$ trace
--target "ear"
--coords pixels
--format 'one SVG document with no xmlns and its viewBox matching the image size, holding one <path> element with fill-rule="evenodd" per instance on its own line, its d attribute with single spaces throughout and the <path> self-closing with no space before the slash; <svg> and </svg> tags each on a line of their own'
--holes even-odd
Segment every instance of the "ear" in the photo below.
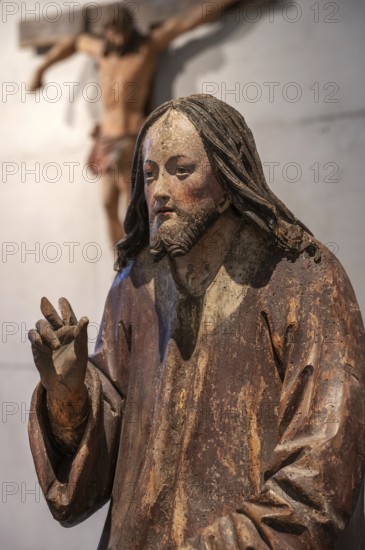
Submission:
<svg viewBox="0 0 365 550">
<path fill-rule="evenodd" d="M 228 194 L 224 194 L 219 204 L 217 209 L 220 214 L 221 214 L 227 210 L 230 206 L 231 204 L 230 200 L 227 195 Z"/>
</svg>

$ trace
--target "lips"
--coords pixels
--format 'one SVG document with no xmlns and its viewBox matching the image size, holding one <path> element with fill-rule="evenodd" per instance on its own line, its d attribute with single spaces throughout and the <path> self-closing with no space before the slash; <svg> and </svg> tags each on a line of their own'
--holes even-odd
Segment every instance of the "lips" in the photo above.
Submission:
<svg viewBox="0 0 365 550">
<path fill-rule="evenodd" d="M 168 207 L 162 207 L 157 210 L 156 214 L 167 213 L 171 213 L 175 211 L 172 208 Z"/>
</svg>

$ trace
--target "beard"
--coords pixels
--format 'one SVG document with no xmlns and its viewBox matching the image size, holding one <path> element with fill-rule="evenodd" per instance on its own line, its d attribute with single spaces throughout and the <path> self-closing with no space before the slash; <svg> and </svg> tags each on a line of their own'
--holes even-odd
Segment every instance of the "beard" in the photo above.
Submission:
<svg viewBox="0 0 365 550">
<path fill-rule="evenodd" d="M 174 211 L 176 214 L 176 219 L 168 220 L 164 221 L 159 228 L 155 229 L 151 223 L 150 227 L 150 253 L 153 255 L 156 262 L 160 260 L 167 254 L 171 257 L 183 256 L 188 253 L 218 218 L 221 215 L 213 204 L 208 206 L 191 212 L 187 212 L 174 207 Z"/>
<path fill-rule="evenodd" d="M 111 54 L 114 53 L 120 57 L 125 54 L 126 50 L 126 46 L 124 43 L 120 45 L 114 43 L 114 42 L 110 41 L 107 39 L 105 39 L 104 44 L 104 48 L 103 53 L 104 57 L 106 57 Z"/>
</svg>

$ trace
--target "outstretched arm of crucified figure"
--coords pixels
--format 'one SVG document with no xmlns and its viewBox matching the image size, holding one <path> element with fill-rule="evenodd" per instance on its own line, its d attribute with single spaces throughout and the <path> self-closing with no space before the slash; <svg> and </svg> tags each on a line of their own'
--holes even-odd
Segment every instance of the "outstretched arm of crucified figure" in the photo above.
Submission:
<svg viewBox="0 0 365 550">
<path fill-rule="evenodd" d="M 158 51 L 162 51 L 177 37 L 205 23 L 213 22 L 219 18 L 221 14 L 228 6 L 237 2 L 237 0 L 222 0 L 215 2 L 198 1 L 191 9 L 186 12 L 170 18 L 156 28 L 151 34 L 152 43 Z"/>
<path fill-rule="evenodd" d="M 102 40 L 91 36 L 87 34 L 82 34 L 76 37 L 68 37 L 56 43 L 47 54 L 42 64 L 37 69 L 34 74 L 29 86 L 31 91 L 35 91 L 43 86 L 43 75 L 47 69 L 58 62 L 68 58 L 77 52 L 85 53 L 97 59 L 101 55 L 103 43 Z"/>
</svg>

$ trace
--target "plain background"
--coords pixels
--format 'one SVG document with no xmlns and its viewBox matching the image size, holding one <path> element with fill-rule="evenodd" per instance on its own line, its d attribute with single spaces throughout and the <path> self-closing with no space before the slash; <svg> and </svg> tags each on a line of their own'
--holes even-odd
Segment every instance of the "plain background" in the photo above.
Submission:
<svg viewBox="0 0 365 550">
<path fill-rule="evenodd" d="M 106 512 L 105 508 L 81 525 L 71 529 L 63 529 L 52 518 L 40 493 L 28 444 L 26 425 L 31 395 L 38 378 L 31 356 L 26 334 L 38 318 L 40 297 L 45 295 L 55 302 L 62 294 L 69 298 L 77 315 L 88 315 L 91 321 L 90 338 L 92 347 L 108 289 L 113 277 L 113 255 L 109 247 L 100 199 L 100 187 L 83 168 L 91 143 L 89 136 L 98 113 L 95 97 L 95 69 L 85 56 L 79 55 L 51 69 L 47 76 L 48 86 L 38 97 L 24 93 L 26 84 L 40 59 L 32 50 L 19 50 L 17 26 L 26 3 L 2 1 L 0 28 L 1 97 L 0 106 L 0 168 L 2 172 L 0 219 L 2 248 L 1 267 L 1 329 L 0 356 L 1 436 L 0 473 L 1 479 L 0 546 L 2 550 L 90 550 L 97 547 Z M 363 62 L 365 42 L 365 6 L 362 0 L 313 1 L 299 0 L 257 10 L 253 6 L 233 12 L 221 21 L 181 38 L 162 56 L 155 84 L 153 100 L 156 105 L 165 99 L 206 91 L 228 102 L 243 114 L 253 132 L 268 180 L 273 190 L 322 242 L 326 243 L 342 262 L 352 282 L 362 311 L 365 307 L 363 242 L 364 216 L 365 75 Z M 69 99 L 74 82 L 75 98 Z M 27 2 L 28 11 L 35 2 Z M 41 9 L 51 3 L 43 1 Z"/>
</svg>

